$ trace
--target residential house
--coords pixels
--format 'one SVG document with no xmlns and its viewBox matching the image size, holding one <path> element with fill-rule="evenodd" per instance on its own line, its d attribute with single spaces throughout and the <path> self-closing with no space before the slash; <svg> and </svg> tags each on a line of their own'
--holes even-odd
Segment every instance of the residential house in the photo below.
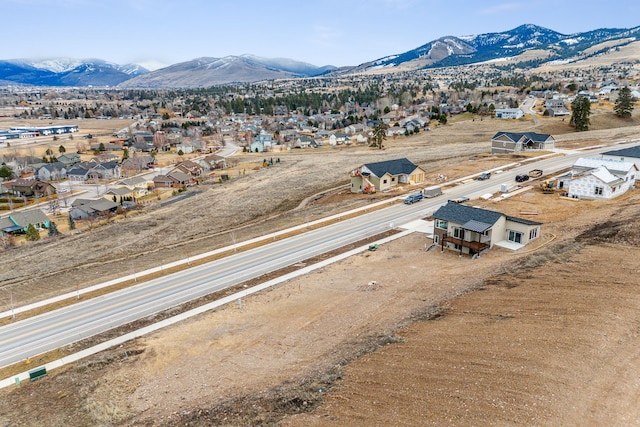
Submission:
<svg viewBox="0 0 640 427">
<path fill-rule="evenodd" d="M 20 234 L 25 233 L 29 225 L 33 225 L 37 228 L 49 228 L 50 224 L 50 221 L 46 214 L 40 209 L 32 209 L 28 210 L 24 210 L 12 212 L 9 216 L 0 218 L 0 234 L 4 233 L 9 234 Z"/>
<path fill-rule="evenodd" d="M 617 160 L 625 162 L 633 162 L 640 170 L 640 144 L 635 146 L 618 150 L 614 150 L 605 152 L 601 155 L 603 159 L 613 160 Z"/>
<path fill-rule="evenodd" d="M 66 178 L 66 170 L 65 165 L 61 162 L 56 162 L 52 163 L 45 164 L 36 170 L 35 173 L 36 179 L 43 181 L 50 181 L 61 180 Z"/>
<path fill-rule="evenodd" d="M 103 215 L 107 215 L 111 213 L 115 213 L 119 205 L 118 203 L 103 198 L 98 199 L 77 199 L 72 203 L 72 207 L 68 214 L 75 219 L 85 219 Z"/>
<path fill-rule="evenodd" d="M 90 167 L 88 163 L 80 163 L 71 167 L 67 172 L 67 177 L 70 181 L 81 182 L 85 182 L 88 180 Z"/>
<path fill-rule="evenodd" d="M 153 181 L 154 187 L 157 189 L 165 189 L 172 188 L 174 185 L 175 181 L 166 175 L 161 174 L 159 175 L 154 176 Z"/>
<path fill-rule="evenodd" d="M 570 172 L 558 178 L 558 188 L 566 192 L 568 197 L 582 199 L 610 199 L 621 195 L 634 186 L 638 168 L 633 162 L 597 158 L 580 158 L 573 165 Z"/>
<path fill-rule="evenodd" d="M 13 182 L 11 190 L 14 195 L 19 197 L 38 198 L 51 195 L 56 194 L 56 189 L 54 186 L 47 182 L 29 179 L 19 178 Z"/>
<path fill-rule="evenodd" d="M 172 186 L 178 188 L 184 186 L 191 186 L 196 184 L 197 182 L 195 178 L 189 174 L 182 171 L 176 168 L 166 175 L 174 182 Z"/>
<path fill-rule="evenodd" d="M 110 161 L 97 164 L 91 167 L 88 175 L 88 179 L 101 179 L 105 180 L 118 179 L 122 177 L 122 171 L 120 165 L 115 161 Z"/>
<path fill-rule="evenodd" d="M 226 159 L 224 157 L 214 154 L 212 154 L 205 157 L 204 160 L 209 166 L 209 169 L 223 169 L 227 167 L 226 163 Z"/>
<path fill-rule="evenodd" d="M 507 108 L 503 109 L 496 109 L 495 112 L 495 118 L 510 119 L 519 119 L 523 117 L 524 113 L 521 109 L 517 108 Z"/>
<path fill-rule="evenodd" d="M 114 188 L 126 188 L 132 190 L 134 199 L 145 196 L 149 193 L 149 187 L 153 184 L 149 182 L 148 183 L 147 179 L 140 177 L 133 177 L 129 178 L 126 178 L 115 182 L 113 185 Z"/>
<path fill-rule="evenodd" d="M 513 250 L 519 249 L 540 236 L 541 223 L 515 217 L 507 216 L 502 213 L 449 201 L 446 205 L 442 206 L 432 215 L 434 219 L 434 229 L 433 242 L 441 247 L 441 250 L 448 249 L 456 251 L 462 254 L 475 255 L 487 250 L 496 245 Z"/>
<path fill-rule="evenodd" d="M 318 147 L 318 143 L 312 138 L 308 136 L 303 135 L 298 137 L 295 141 L 293 145 L 293 148 L 309 148 L 311 147 L 316 148 Z"/>
<path fill-rule="evenodd" d="M 333 146 L 345 144 L 351 144 L 351 140 L 349 136 L 347 134 L 343 133 L 332 133 L 329 137 L 329 145 Z"/>
<path fill-rule="evenodd" d="M 59 162 L 63 163 L 66 169 L 67 169 L 76 164 L 81 162 L 81 159 L 79 154 L 75 153 L 65 153 L 57 157 L 58 162 Z"/>
<path fill-rule="evenodd" d="M 121 168 L 123 173 L 127 174 L 131 174 L 150 169 L 154 168 L 157 164 L 157 160 L 153 156 L 147 155 L 140 155 L 138 156 L 134 155 L 134 156 L 124 160 L 122 162 Z"/>
<path fill-rule="evenodd" d="M 400 184 L 406 184 L 413 185 L 425 181 L 425 170 L 405 158 L 399 159 L 391 160 L 373 163 L 365 164 L 351 173 L 351 193 L 361 193 L 366 187 L 373 186 L 376 191 L 383 191 L 388 190 Z"/>
<path fill-rule="evenodd" d="M 105 193 L 103 197 L 108 200 L 110 200 L 123 206 L 125 202 L 130 202 L 130 204 L 134 204 L 134 202 L 136 195 L 133 188 L 122 186 L 121 187 L 113 188 L 109 190 Z"/>
<path fill-rule="evenodd" d="M 174 169 L 175 170 L 183 172 L 189 175 L 194 178 L 196 178 L 202 175 L 204 171 L 204 167 L 195 162 L 190 160 L 186 160 L 178 164 Z"/>
<path fill-rule="evenodd" d="M 493 137 L 491 141 L 492 145 L 491 150 L 491 154 L 511 154 L 531 150 L 551 150 L 555 148 L 555 138 L 548 134 L 540 134 L 533 132 L 518 133 L 514 132 L 498 132 Z"/>
<path fill-rule="evenodd" d="M 570 112 L 564 107 L 554 107 L 552 108 L 548 108 L 547 111 L 549 115 L 549 117 L 561 117 L 570 115 Z"/>
<path fill-rule="evenodd" d="M 269 134 L 263 130 L 257 135 L 256 135 L 253 141 L 250 145 L 250 152 L 256 153 L 261 152 L 269 151 L 274 143 L 274 142 Z"/>
</svg>

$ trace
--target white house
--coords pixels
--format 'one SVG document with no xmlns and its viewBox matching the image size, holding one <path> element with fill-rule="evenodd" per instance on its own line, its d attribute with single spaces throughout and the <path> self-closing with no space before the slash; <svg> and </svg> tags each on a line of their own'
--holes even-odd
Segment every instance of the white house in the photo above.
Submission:
<svg viewBox="0 0 640 427">
<path fill-rule="evenodd" d="M 621 195 L 634 186 L 638 168 L 634 163 L 617 160 L 586 158 L 580 158 L 573 165 L 570 172 L 560 177 L 558 181 L 558 188 L 562 189 L 566 192 L 568 197 L 582 199 L 610 199 Z"/>
<path fill-rule="evenodd" d="M 505 109 L 496 109 L 495 112 L 495 118 L 512 119 L 519 119 L 523 117 L 524 113 L 521 109 L 517 108 L 509 108 Z"/>
<path fill-rule="evenodd" d="M 603 159 L 624 161 L 625 162 L 633 162 L 640 170 L 640 145 L 635 146 L 623 149 L 608 151 L 601 154 Z"/>
</svg>

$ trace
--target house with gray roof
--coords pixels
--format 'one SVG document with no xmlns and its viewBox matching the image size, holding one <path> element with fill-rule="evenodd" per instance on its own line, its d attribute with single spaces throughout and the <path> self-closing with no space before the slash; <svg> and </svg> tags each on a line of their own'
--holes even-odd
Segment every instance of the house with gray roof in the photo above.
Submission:
<svg viewBox="0 0 640 427">
<path fill-rule="evenodd" d="M 0 218 L 0 234 L 4 233 L 11 234 L 21 234 L 26 232 L 28 226 L 32 225 L 38 228 L 49 228 L 50 224 L 50 221 L 46 214 L 40 209 L 33 209 L 29 210 L 16 211 L 6 217 Z"/>
<path fill-rule="evenodd" d="M 551 150 L 555 148 L 555 138 L 548 134 L 541 134 L 533 132 L 515 133 L 517 132 L 498 132 L 493 137 L 491 141 L 491 154 L 512 154 L 524 151 L 535 150 L 543 151 L 546 150 Z"/>
<path fill-rule="evenodd" d="M 520 218 L 508 216 L 502 213 L 449 201 L 446 205 L 442 206 L 433 214 L 434 222 L 434 228 L 433 243 L 439 245 L 442 251 L 448 249 L 467 255 L 478 255 L 491 248 L 495 245 L 512 250 L 520 249 L 540 236 L 541 223 Z"/>
<path fill-rule="evenodd" d="M 605 152 L 601 155 L 603 159 L 616 160 L 627 162 L 633 162 L 640 170 L 640 145 L 635 146 L 623 149 L 609 151 Z"/>
<path fill-rule="evenodd" d="M 75 219 L 85 219 L 116 212 L 119 204 L 110 200 L 103 198 L 98 199 L 77 199 L 72 203 L 72 207 L 68 214 Z"/>
<path fill-rule="evenodd" d="M 425 178 L 425 170 L 405 158 L 391 160 L 365 164 L 351 172 L 351 192 L 356 193 L 363 192 L 364 189 L 370 186 L 374 187 L 376 191 L 383 191 L 388 190 L 400 184 L 407 184 L 412 185 L 424 182 Z"/>
<path fill-rule="evenodd" d="M 570 172 L 559 177 L 557 187 L 567 193 L 568 197 L 579 199 L 610 199 L 619 196 L 634 187 L 638 169 L 635 163 L 618 160 L 599 158 L 579 158 L 573 165 Z"/>
<path fill-rule="evenodd" d="M 66 168 L 63 162 L 54 162 L 43 165 L 35 171 L 35 175 L 38 180 L 45 181 L 60 180 L 66 178 Z"/>
</svg>

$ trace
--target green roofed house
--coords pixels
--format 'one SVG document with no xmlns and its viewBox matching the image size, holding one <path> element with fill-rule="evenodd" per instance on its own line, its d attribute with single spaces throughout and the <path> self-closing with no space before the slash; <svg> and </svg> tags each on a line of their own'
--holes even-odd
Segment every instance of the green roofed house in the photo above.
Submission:
<svg viewBox="0 0 640 427">
<path fill-rule="evenodd" d="M 354 193 L 380 191 L 384 191 L 401 184 L 405 184 L 414 185 L 425 181 L 425 170 L 405 158 L 365 164 L 351 172 L 351 192 Z"/>
<path fill-rule="evenodd" d="M 515 217 L 507 216 L 502 213 L 466 205 L 449 201 L 446 205 L 442 206 L 433 214 L 434 222 L 434 228 L 433 243 L 441 246 L 442 251 L 446 249 L 454 250 L 462 254 L 475 255 L 489 249 L 495 245 L 501 247 L 512 250 L 517 250 L 523 247 L 540 236 L 541 223 Z"/>
<path fill-rule="evenodd" d="M 30 209 L 32 210 L 17 211 L 6 217 L 0 218 L 0 233 L 15 234 L 21 234 L 26 232 L 28 226 L 32 225 L 38 228 L 49 228 L 50 224 L 50 221 L 46 214 L 40 209 Z"/>
</svg>

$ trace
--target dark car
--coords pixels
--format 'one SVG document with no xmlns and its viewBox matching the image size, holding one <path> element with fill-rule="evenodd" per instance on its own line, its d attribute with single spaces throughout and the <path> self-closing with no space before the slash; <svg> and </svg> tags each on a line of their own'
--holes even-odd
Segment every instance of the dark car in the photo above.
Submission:
<svg viewBox="0 0 640 427">
<path fill-rule="evenodd" d="M 523 175 L 516 175 L 515 180 L 517 182 L 524 182 L 528 180 L 529 180 L 529 176 L 525 174 L 521 174 Z"/>
</svg>

